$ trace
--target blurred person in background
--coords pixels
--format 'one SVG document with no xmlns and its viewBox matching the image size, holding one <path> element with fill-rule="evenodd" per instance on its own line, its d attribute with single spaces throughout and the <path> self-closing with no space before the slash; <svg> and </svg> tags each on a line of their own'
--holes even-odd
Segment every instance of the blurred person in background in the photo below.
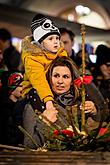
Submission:
<svg viewBox="0 0 110 165">
<path fill-rule="evenodd" d="M 19 52 L 15 47 L 15 46 L 12 45 L 12 36 L 10 32 L 8 32 L 10 31 L 4 28 L 0 28 L 0 52 L 4 53 L 3 54 L 3 58 L 4 62 L 8 69 L 9 70 L 21 70 L 19 69 L 21 61 L 21 56 Z"/>
<path fill-rule="evenodd" d="M 82 72 L 82 49 L 81 51 L 80 49 L 76 55 L 75 62 L 78 67 L 80 72 Z M 86 71 L 86 75 L 91 75 L 90 66 L 90 61 L 88 52 L 85 50 L 85 65 Z"/>
<path fill-rule="evenodd" d="M 67 28 L 61 27 L 63 28 L 59 28 L 61 36 L 61 38 L 60 38 L 64 45 L 64 48 L 67 52 L 71 59 L 75 62 L 75 52 L 72 47 L 73 47 L 74 43 L 75 34 L 72 32 L 73 31 Z"/>
<path fill-rule="evenodd" d="M 3 54 L 1 50 L 0 52 L 0 88 L 1 86 L 1 76 L 3 71 L 8 70 L 5 64 L 3 58 Z"/>
<path fill-rule="evenodd" d="M 18 103 L 21 96 L 21 94 L 22 88 L 21 83 L 23 79 L 23 74 L 22 76 L 21 72 L 10 70 L 12 71 L 5 71 L 2 73 L 1 80 L 0 97 L 0 142 L 1 144 L 14 145 L 18 143 L 18 138 L 20 138 L 20 135 L 19 137 L 15 136 L 20 134 L 16 133 L 18 134 L 14 133 L 17 132 L 15 122 L 14 115 L 17 111 L 19 112 L 22 108 L 21 104 Z M 16 117 L 17 119 L 17 116 Z"/>
<path fill-rule="evenodd" d="M 97 86 L 104 97 L 108 102 L 109 104 L 109 110 L 110 108 L 110 48 L 105 45 L 101 45 L 103 44 L 97 46 L 95 54 L 97 55 L 96 67 L 95 72 L 96 70 L 94 77 L 94 81 Z"/>
<path fill-rule="evenodd" d="M 3 55 L 5 48 L 6 50 L 9 46 L 9 42 L 8 42 L 10 39 L 10 35 L 9 32 L 8 34 L 6 30 L 6 36 L 4 33 L 4 29 L 0 29 L 0 78 L 2 73 L 2 72 L 6 70 L 8 70 L 8 69 L 4 61 Z"/>
<path fill-rule="evenodd" d="M 10 44 L 11 36 L 10 32 L 4 28 L 0 28 L 0 51 L 3 53 L 5 50 L 6 49 L 8 48 Z"/>
</svg>

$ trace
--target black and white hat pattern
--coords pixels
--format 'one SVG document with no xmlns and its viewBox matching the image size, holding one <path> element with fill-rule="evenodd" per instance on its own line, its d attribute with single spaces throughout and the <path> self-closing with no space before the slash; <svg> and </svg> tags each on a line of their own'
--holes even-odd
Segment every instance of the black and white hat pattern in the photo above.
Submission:
<svg viewBox="0 0 110 165">
<path fill-rule="evenodd" d="M 59 29 L 55 26 L 51 20 L 47 18 L 43 15 L 41 14 L 37 14 L 37 16 L 36 14 L 32 20 L 31 27 L 31 28 L 34 40 L 37 42 L 41 43 L 44 39 L 50 35 L 55 34 L 57 34 L 59 37 L 60 35 Z"/>
</svg>

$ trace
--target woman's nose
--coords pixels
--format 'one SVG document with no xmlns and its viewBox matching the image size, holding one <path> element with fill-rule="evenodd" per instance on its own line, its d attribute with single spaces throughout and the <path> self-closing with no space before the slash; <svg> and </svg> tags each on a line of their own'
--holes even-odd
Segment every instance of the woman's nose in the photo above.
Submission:
<svg viewBox="0 0 110 165">
<path fill-rule="evenodd" d="M 63 78 L 61 76 L 58 80 L 59 83 L 63 83 Z"/>
</svg>

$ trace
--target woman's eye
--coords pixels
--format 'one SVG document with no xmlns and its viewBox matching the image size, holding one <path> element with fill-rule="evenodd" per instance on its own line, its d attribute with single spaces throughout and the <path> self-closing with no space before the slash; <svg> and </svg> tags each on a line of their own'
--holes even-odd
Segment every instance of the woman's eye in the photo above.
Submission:
<svg viewBox="0 0 110 165">
<path fill-rule="evenodd" d="M 64 75 L 63 78 L 65 78 L 65 79 L 70 77 L 68 75 Z"/>
<path fill-rule="evenodd" d="M 57 78 L 60 77 L 59 74 L 55 74 L 53 77 Z"/>
</svg>

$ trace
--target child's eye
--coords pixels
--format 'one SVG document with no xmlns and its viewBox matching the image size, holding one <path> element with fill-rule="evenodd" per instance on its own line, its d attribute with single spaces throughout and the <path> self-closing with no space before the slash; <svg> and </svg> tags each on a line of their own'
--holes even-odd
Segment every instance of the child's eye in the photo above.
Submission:
<svg viewBox="0 0 110 165">
<path fill-rule="evenodd" d="M 57 36 L 56 39 L 59 40 L 60 40 L 59 36 Z"/>
<path fill-rule="evenodd" d="M 50 37 L 49 40 L 52 40 L 54 38 Z"/>
</svg>

